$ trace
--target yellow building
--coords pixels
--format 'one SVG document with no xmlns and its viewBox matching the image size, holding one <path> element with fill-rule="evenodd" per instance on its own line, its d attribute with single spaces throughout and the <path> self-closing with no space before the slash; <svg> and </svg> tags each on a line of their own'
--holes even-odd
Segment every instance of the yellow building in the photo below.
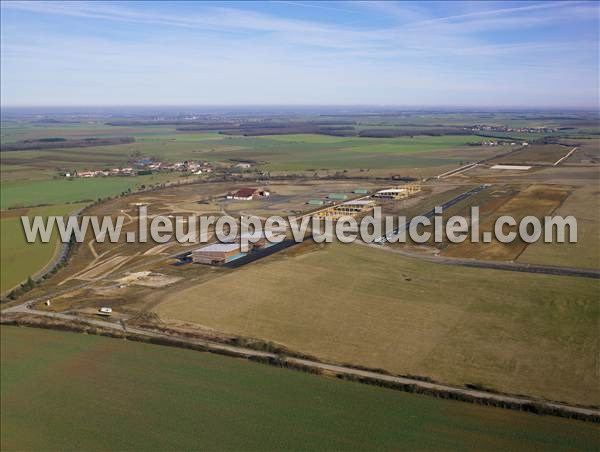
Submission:
<svg viewBox="0 0 600 452">
<path fill-rule="evenodd" d="M 421 191 L 421 186 L 416 184 L 409 184 L 393 188 L 381 190 L 377 192 L 373 195 L 374 198 L 389 199 L 397 200 L 406 198 L 415 193 Z"/>
<path fill-rule="evenodd" d="M 375 202 L 371 200 L 353 200 L 342 203 L 316 213 L 319 218 L 329 217 L 334 218 L 339 218 L 345 216 L 354 216 L 366 213 L 373 209 L 375 205 Z"/>
</svg>

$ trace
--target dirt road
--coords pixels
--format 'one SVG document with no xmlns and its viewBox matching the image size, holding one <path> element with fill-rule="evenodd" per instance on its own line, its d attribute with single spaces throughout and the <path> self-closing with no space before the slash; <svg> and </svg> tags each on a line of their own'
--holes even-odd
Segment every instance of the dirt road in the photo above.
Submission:
<svg viewBox="0 0 600 452">
<path fill-rule="evenodd" d="M 389 375 L 372 371 L 361 370 L 339 365 L 324 363 L 312 360 L 281 356 L 274 353 L 210 341 L 176 336 L 170 334 L 142 329 L 108 321 L 83 318 L 73 315 L 36 310 L 28 308 L 28 302 L 2 310 L 3 313 L 23 313 L 37 315 L 67 321 L 77 321 L 104 328 L 152 338 L 161 338 L 180 341 L 202 347 L 209 351 L 216 352 L 223 352 L 245 358 L 262 358 L 282 360 L 293 365 L 298 365 L 343 376 L 355 377 L 400 385 L 410 385 L 423 390 L 442 392 L 454 394 L 481 401 L 487 401 L 521 407 L 528 406 L 534 403 L 549 409 L 556 409 L 576 415 L 590 416 L 600 418 L 600 410 L 543 401 L 538 401 L 526 398 L 461 388 L 409 378 Z"/>
</svg>

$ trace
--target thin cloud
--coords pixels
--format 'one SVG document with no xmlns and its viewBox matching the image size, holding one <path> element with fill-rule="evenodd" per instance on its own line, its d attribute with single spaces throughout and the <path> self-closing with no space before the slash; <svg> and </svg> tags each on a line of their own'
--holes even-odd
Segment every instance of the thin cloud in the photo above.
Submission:
<svg viewBox="0 0 600 452">
<path fill-rule="evenodd" d="M 328 6 L 334 4 L 338 4 L 338 2 L 328 2 L 325 4 L 322 2 L 316 4 L 312 3 L 289 1 L 280 0 L 272 3 L 277 3 L 284 4 L 306 8 L 320 9 L 325 10 L 342 12 L 356 14 L 360 14 L 360 12 L 355 10 L 336 7 Z"/>
<path fill-rule="evenodd" d="M 503 8 L 491 10 L 484 10 L 461 14 L 429 19 L 418 22 L 412 25 L 422 25 L 438 23 L 451 22 L 458 20 L 470 19 L 474 17 L 489 16 L 493 16 L 497 17 L 502 15 L 520 13 L 527 11 L 550 9 L 562 8 L 566 6 L 571 6 L 584 3 L 585 2 L 573 1 L 562 1 L 564 2 L 548 1 L 550 2 L 523 6 L 508 8 Z"/>
<path fill-rule="evenodd" d="M 530 5 L 521 7 L 482 11 L 415 22 L 403 26 L 382 28 L 341 26 L 328 23 L 283 18 L 253 11 L 211 6 L 202 9 L 202 14 L 182 15 L 156 13 L 103 3 L 89 2 L 4 2 L 2 8 L 15 9 L 29 12 L 125 22 L 159 25 L 203 30 L 215 33 L 235 34 L 268 33 L 275 42 L 302 45 L 324 49 L 336 49 L 342 52 L 386 52 L 391 48 L 439 54 L 448 49 L 460 48 L 462 53 L 476 53 L 487 44 L 472 36 L 477 31 L 502 27 L 513 28 L 537 25 L 550 19 L 531 15 L 514 18 L 498 17 L 491 18 L 486 16 L 560 7 L 565 3 Z M 459 18 L 476 18 L 466 23 L 455 24 L 451 22 Z M 386 3 L 386 7 L 396 8 L 396 4 Z M 553 19 L 557 20 L 562 16 L 556 15 Z M 456 50 L 448 53 L 456 55 Z"/>
<path fill-rule="evenodd" d="M 156 9 L 113 3 L 79 2 L 2 2 L 2 85 L 3 103 L 44 94 L 53 98 L 72 94 L 69 90 L 61 92 L 60 86 L 80 86 L 72 93 L 93 104 L 95 99 L 113 103 L 111 95 L 135 98 L 162 96 L 172 102 L 258 102 L 303 100 L 325 102 L 418 102 L 440 96 L 441 103 L 447 95 L 484 96 L 488 101 L 501 93 L 518 93 L 523 103 L 544 99 L 598 99 L 598 49 L 596 4 L 582 2 L 540 3 L 474 11 L 434 18 L 438 12 L 421 3 L 352 3 L 352 7 L 361 17 L 360 23 L 346 24 L 344 14 L 324 13 L 316 20 L 301 19 L 299 8 L 317 8 L 313 2 L 278 2 L 277 14 L 253 10 L 249 3 L 242 8 L 199 3 L 183 12 L 176 8 Z M 101 37 L 68 25 L 73 22 L 84 23 L 94 20 L 92 30 L 103 30 Z M 54 15 L 55 22 L 65 26 L 60 30 L 39 25 L 40 15 Z M 568 26 L 577 27 L 578 33 L 565 35 Z M 554 32 L 562 26 L 563 34 Z"/>
</svg>

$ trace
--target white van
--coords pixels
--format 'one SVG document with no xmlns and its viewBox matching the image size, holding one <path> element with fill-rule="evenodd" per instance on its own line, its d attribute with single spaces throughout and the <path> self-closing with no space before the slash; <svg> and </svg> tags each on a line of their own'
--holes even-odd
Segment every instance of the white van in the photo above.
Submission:
<svg viewBox="0 0 600 452">
<path fill-rule="evenodd" d="M 112 312 L 112 308 L 108 307 L 102 307 L 98 310 L 100 315 L 110 316 Z"/>
</svg>

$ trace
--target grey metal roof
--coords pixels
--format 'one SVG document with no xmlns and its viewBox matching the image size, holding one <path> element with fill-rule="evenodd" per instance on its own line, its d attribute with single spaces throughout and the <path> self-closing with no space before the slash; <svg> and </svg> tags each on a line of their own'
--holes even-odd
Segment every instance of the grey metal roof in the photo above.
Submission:
<svg viewBox="0 0 600 452">
<path fill-rule="evenodd" d="M 228 252 L 240 249 L 240 243 L 214 243 L 216 244 L 211 244 L 201 248 L 194 250 L 196 252 L 200 251 L 201 252 Z"/>
</svg>

